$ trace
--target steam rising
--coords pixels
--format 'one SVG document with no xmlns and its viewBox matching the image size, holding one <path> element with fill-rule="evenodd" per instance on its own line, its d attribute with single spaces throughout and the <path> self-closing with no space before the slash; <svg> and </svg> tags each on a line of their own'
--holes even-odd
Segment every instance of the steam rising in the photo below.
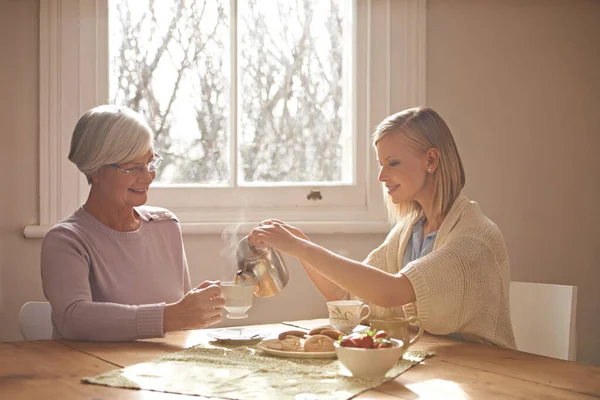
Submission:
<svg viewBox="0 0 600 400">
<path fill-rule="evenodd" d="M 236 255 L 237 245 L 244 235 L 239 232 L 242 226 L 242 222 L 226 227 L 223 231 L 221 235 L 224 247 L 220 250 L 219 255 L 223 259 L 222 266 L 219 270 L 219 277 L 221 281 L 229 281 L 234 280 L 238 269 L 237 264 L 237 259 Z"/>
</svg>

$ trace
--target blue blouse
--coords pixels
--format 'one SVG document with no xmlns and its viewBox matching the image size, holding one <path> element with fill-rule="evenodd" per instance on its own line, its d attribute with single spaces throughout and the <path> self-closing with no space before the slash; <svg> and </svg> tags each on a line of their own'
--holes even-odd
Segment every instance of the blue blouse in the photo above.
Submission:
<svg viewBox="0 0 600 400">
<path fill-rule="evenodd" d="M 437 231 L 430 233 L 427 237 L 423 238 L 424 232 L 424 225 L 425 219 L 424 217 L 415 223 L 412 230 L 412 235 L 407 245 L 403 258 L 403 266 L 404 268 L 407 264 L 428 254 L 433 250 L 435 239 L 437 235 Z"/>
</svg>

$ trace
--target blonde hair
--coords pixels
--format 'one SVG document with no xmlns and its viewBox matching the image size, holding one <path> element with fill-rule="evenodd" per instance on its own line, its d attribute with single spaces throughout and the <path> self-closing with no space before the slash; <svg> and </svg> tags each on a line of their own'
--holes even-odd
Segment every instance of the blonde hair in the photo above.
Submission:
<svg viewBox="0 0 600 400">
<path fill-rule="evenodd" d="M 103 165 L 128 162 L 142 156 L 153 148 L 153 137 L 150 127 L 140 114 L 126 107 L 110 105 L 102 105 L 87 111 L 78 121 L 73 131 L 68 159 L 75 164 L 80 171 L 85 175 L 91 185 L 91 178 Z"/>
<path fill-rule="evenodd" d="M 401 136 L 405 143 L 420 154 L 424 154 L 431 148 L 437 149 L 439 153 L 439 165 L 432 174 L 434 186 L 433 218 L 445 217 L 465 184 L 465 172 L 455 142 L 448 126 L 438 113 L 428 107 L 415 107 L 389 116 L 378 125 L 372 135 L 373 146 L 387 134 L 396 134 Z M 383 184 L 384 196 L 390 221 L 396 223 L 405 220 L 419 217 L 422 213 L 422 207 L 415 201 L 411 201 L 395 204 L 389 200 L 385 186 Z"/>
</svg>

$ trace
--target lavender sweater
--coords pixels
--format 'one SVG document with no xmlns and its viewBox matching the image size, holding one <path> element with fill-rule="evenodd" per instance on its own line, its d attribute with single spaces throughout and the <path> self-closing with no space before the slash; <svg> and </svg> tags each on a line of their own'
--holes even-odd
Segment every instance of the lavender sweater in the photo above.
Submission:
<svg viewBox="0 0 600 400">
<path fill-rule="evenodd" d="M 163 336 L 163 315 L 165 303 L 175 302 L 191 289 L 190 278 L 179 225 L 175 216 L 165 209 L 145 206 L 135 208 L 142 220 L 140 228 L 132 232 L 118 232 L 106 226 L 81 207 L 66 219 L 56 224 L 44 237 L 41 253 L 41 272 L 44 292 L 52 307 L 52 321 L 54 329 L 54 338 L 97 341 L 124 341 Z"/>
</svg>

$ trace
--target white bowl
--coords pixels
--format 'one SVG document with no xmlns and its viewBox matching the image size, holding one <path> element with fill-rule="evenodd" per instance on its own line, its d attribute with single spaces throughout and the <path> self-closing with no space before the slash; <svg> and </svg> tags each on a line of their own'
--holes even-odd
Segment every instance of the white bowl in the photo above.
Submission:
<svg viewBox="0 0 600 400">
<path fill-rule="evenodd" d="M 389 339 L 394 342 L 394 347 L 371 349 L 348 347 L 343 347 L 336 341 L 334 345 L 339 361 L 351 372 L 353 376 L 364 379 L 375 379 L 383 377 L 398 361 L 404 355 L 404 350 L 402 346 L 402 341 L 394 339 Z"/>
</svg>

